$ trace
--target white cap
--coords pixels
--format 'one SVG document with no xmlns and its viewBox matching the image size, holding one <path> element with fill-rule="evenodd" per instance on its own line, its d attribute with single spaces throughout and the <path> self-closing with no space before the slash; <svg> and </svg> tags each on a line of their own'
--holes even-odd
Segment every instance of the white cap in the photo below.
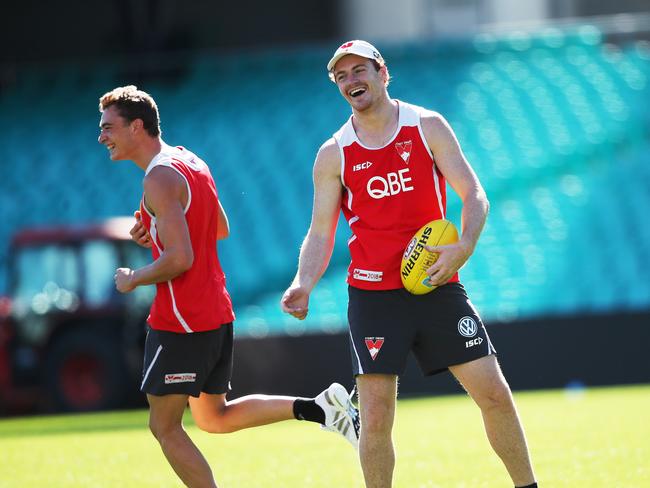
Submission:
<svg viewBox="0 0 650 488">
<path fill-rule="evenodd" d="M 327 68 L 328 72 L 331 72 L 337 62 L 343 57 L 349 54 L 353 54 L 377 61 L 382 67 L 385 63 L 383 58 L 377 49 L 371 44 L 362 40 L 352 40 L 341 45 L 336 51 L 328 63 Z"/>
</svg>

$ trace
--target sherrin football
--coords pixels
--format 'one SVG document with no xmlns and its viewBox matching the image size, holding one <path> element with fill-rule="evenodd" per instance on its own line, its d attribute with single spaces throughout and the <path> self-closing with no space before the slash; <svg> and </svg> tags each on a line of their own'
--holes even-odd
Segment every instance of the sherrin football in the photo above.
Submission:
<svg viewBox="0 0 650 488">
<path fill-rule="evenodd" d="M 426 273 L 427 269 L 434 264 L 439 254 L 425 250 L 425 245 L 434 246 L 451 244 L 458 241 L 458 232 L 452 222 L 442 219 L 430 221 L 417 231 L 405 249 L 401 264 L 401 277 L 404 288 L 412 294 L 421 295 L 432 291 L 437 287 L 429 284 L 429 277 Z"/>
</svg>

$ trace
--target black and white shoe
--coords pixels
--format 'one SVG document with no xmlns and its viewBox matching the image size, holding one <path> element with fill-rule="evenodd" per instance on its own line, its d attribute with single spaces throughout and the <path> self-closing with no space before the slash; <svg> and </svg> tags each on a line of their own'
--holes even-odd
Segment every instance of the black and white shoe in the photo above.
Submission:
<svg viewBox="0 0 650 488">
<path fill-rule="evenodd" d="M 360 424 L 359 409 L 352 403 L 351 399 L 355 392 L 349 393 L 345 387 L 337 383 L 333 383 L 325 390 L 318 395 L 315 399 L 316 404 L 320 406 L 325 413 L 325 423 L 321 429 L 341 434 L 358 451 Z"/>
</svg>

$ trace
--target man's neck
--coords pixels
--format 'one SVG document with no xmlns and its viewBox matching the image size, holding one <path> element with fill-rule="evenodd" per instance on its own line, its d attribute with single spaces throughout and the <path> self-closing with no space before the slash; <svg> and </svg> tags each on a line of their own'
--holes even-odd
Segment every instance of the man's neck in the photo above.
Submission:
<svg viewBox="0 0 650 488">
<path fill-rule="evenodd" d="M 135 164 L 143 170 L 146 170 L 153 158 L 161 152 L 164 143 L 160 137 L 155 137 L 151 138 L 147 138 L 139 145 L 136 153 L 132 159 Z"/>
<path fill-rule="evenodd" d="M 353 111 L 352 123 L 358 138 L 365 144 L 372 147 L 379 147 L 385 145 L 392 136 L 397 128 L 399 115 L 399 107 L 397 101 L 387 98 L 381 103 L 371 109 L 361 112 Z"/>
</svg>

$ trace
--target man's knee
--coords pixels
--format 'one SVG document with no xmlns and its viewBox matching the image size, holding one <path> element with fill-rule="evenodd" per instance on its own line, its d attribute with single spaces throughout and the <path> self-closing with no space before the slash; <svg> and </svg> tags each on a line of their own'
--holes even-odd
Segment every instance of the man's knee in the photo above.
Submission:
<svg viewBox="0 0 650 488">
<path fill-rule="evenodd" d="M 150 431 L 157 440 L 160 434 L 160 429 L 158 425 L 150 419 L 148 424 L 149 428 Z"/>
<path fill-rule="evenodd" d="M 208 433 L 215 434 L 221 434 L 232 433 L 234 430 L 221 418 L 217 416 L 212 416 L 208 418 L 204 417 L 195 418 L 195 423 L 198 428 L 203 431 Z"/>
<path fill-rule="evenodd" d="M 359 389 L 359 394 L 362 435 L 366 436 L 370 435 L 375 436 L 390 436 L 394 420 L 395 407 L 397 384 L 396 385 L 397 377 L 390 375 L 361 375 L 357 378 L 357 382 Z"/>
<path fill-rule="evenodd" d="M 150 418 L 149 421 L 149 428 L 152 434 L 159 442 L 163 442 L 165 438 L 173 434 L 177 429 L 182 429 L 182 425 L 180 423 L 172 422 L 165 420 Z"/>
<path fill-rule="evenodd" d="M 479 394 L 474 395 L 474 399 L 481 409 L 486 410 L 509 410 L 514 409 L 514 404 L 510 388 L 505 381 L 496 381 L 489 387 L 481 390 Z"/>
<path fill-rule="evenodd" d="M 384 403 L 374 402 L 372 404 L 362 407 L 361 412 L 361 421 L 362 429 L 366 435 L 389 435 L 392 429 L 393 419 L 391 406 Z"/>
<path fill-rule="evenodd" d="M 164 439 L 177 433 L 183 430 L 182 423 L 182 418 L 187 402 L 187 397 L 183 395 L 177 395 L 157 396 L 148 394 L 147 398 L 150 405 L 149 420 L 149 428 L 156 439 L 160 442 Z"/>
<path fill-rule="evenodd" d="M 219 411 L 206 412 L 204 411 L 192 411 L 192 413 L 196 426 L 201 430 L 208 433 L 217 434 L 225 434 L 234 432 L 234 428 L 226 421 L 225 410 Z"/>
</svg>

